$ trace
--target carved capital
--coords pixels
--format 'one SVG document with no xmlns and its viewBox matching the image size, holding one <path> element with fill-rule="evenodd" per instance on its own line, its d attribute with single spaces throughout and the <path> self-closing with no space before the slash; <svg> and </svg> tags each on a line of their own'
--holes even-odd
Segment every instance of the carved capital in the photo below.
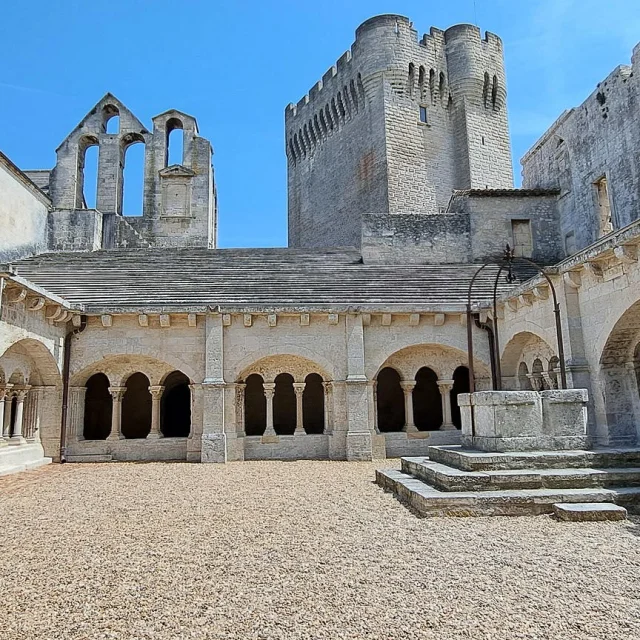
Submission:
<svg viewBox="0 0 640 640">
<path fill-rule="evenodd" d="M 293 384 L 294 391 L 296 395 L 302 395 L 304 391 L 306 384 L 307 383 L 301 382 L 303 383 L 295 382 Z"/>
<path fill-rule="evenodd" d="M 454 380 L 438 380 L 437 383 L 441 395 L 445 395 L 451 392 L 454 384 Z"/>
<path fill-rule="evenodd" d="M 577 271 L 568 271 L 563 274 L 563 278 L 565 283 L 571 288 L 577 289 L 582 285 L 581 279 L 581 274 Z"/>
<path fill-rule="evenodd" d="M 153 398 L 160 398 L 164 390 L 164 386 L 160 385 L 151 385 L 153 386 L 149 386 L 149 391 Z"/>
<path fill-rule="evenodd" d="M 412 392 L 416 385 L 416 381 L 414 380 L 412 381 L 401 381 L 400 384 L 406 396 Z"/>
<path fill-rule="evenodd" d="M 117 386 L 113 387 L 109 387 L 109 391 L 111 394 L 114 402 L 121 402 L 125 392 L 126 392 L 126 387 L 122 386 Z"/>
</svg>

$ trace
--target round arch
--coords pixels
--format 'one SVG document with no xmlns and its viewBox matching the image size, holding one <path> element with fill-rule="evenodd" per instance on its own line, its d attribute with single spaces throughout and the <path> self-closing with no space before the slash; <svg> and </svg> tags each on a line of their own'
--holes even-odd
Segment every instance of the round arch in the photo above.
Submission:
<svg viewBox="0 0 640 640">
<path fill-rule="evenodd" d="M 315 361 L 299 355 L 283 353 L 265 356 L 246 365 L 244 367 L 234 379 L 239 382 L 246 380 L 251 374 L 257 374 L 261 376 L 265 382 L 274 382 L 276 377 L 281 374 L 286 373 L 292 375 L 295 382 L 304 382 L 307 376 L 313 373 L 318 374 L 323 380 L 327 381 L 332 379 L 329 374 L 329 370 Z"/>
<path fill-rule="evenodd" d="M 635 444 L 638 440 L 638 426 L 640 419 L 640 390 L 637 373 L 640 369 L 640 301 L 636 301 L 617 319 L 605 342 L 599 360 L 600 369 L 598 381 L 604 406 L 600 408 L 600 421 L 606 424 L 608 444 Z"/>
<path fill-rule="evenodd" d="M 376 371 L 375 378 L 381 370 L 387 367 L 391 367 L 397 370 L 403 380 L 415 380 L 416 375 L 421 368 L 427 366 L 435 373 L 438 379 L 445 380 L 452 379 L 456 368 L 468 365 L 468 357 L 466 352 L 460 349 L 445 345 L 429 343 L 420 343 L 404 347 L 390 354 L 380 365 Z M 490 379 L 491 375 L 490 368 L 486 363 L 476 358 L 473 362 L 477 377 Z"/>
<path fill-rule="evenodd" d="M 40 341 L 29 338 L 25 338 L 14 343 L 8 347 L 0 357 L 0 365 L 3 369 L 6 380 L 10 379 L 15 371 L 20 371 L 28 384 L 42 386 L 59 386 L 61 382 L 61 373 L 56 360 L 49 349 Z"/>
<path fill-rule="evenodd" d="M 534 362 L 539 361 L 540 364 L 536 364 L 536 374 L 542 375 L 542 371 L 547 371 L 550 363 L 556 355 L 552 348 L 540 335 L 528 331 L 524 331 L 513 335 L 502 350 L 501 365 L 503 383 L 506 389 L 523 389 L 523 376 L 533 372 Z M 525 363 L 527 371 L 523 374 L 521 363 Z M 527 388 L 531 388 L 530 383 L 525 383 Z"/>
</svg>

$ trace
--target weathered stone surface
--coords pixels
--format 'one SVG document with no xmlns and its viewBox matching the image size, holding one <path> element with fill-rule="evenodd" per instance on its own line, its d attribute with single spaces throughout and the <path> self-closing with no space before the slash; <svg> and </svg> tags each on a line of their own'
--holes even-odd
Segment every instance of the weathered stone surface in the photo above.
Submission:
<svg viewBox="0 0 640 640">
<path fill-rule="evenodd" d="M 614 504 L 602 503 L 585 503 L 569 504 L 562 503 L 553 505 L 553 513 L 559 520 L 576 522 L 595 521 L 615 521 L 626 520 L 627 516 L 627 510 L 623 507 Z"/>
</svg>

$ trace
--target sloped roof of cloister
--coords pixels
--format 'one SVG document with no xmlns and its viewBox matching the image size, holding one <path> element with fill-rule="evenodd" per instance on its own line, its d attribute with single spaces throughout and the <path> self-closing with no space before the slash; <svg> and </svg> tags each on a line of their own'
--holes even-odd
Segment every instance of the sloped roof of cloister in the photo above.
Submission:
<svg viewBox="0 0 640 640">
<path fill-rule="evenodd" d="M 225 311 L 279 310 L 332 311 L 363 310 L 416 311 L 462 311 L 466 302 L 468 285 L 479 265 L 397 265 L 363 264 L 360 253 L 351 249 L 315 251 L 284 249 L 138 249 L 46 254 L 13 263 L 12 267 L 18 275 L 76 304 L 82 304 L 88 313 L 111 312 L 203 310 L 217 307 Z M 486 268 L 474 288 L 474 301 L 487 301 L 491 298 L 496 267 Z M 497 292 L 504 293 L 513 286 L 502 279 Z"/>
</svg>

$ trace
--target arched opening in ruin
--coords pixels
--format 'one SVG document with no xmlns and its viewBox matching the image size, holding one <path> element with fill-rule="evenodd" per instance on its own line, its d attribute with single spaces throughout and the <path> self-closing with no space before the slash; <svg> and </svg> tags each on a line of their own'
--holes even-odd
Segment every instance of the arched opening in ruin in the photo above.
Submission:
<svg viewBox="0 0 640 640">
<path fill-rule="evenodd" d="M 114 105 L 105 105 L 102 110 L 103 116 L 103 129 L 106 134 L 120 134 L 120 118 L 119 109 Z"/>
<path fill-rule="evenodd" d="M 390 367 L 385 367 L 378 373 L 377 380 L 377 409 L 378 427 L 381 432 L 397 432 L 403 430 L 405 423 L 405 414 L 404 393 L 400 384 L 401 378 L 399 373 L 394 369 Z"/>
<path fill-rule="evenodd" d="M 262 435 L 266 428 L 266 398 L 264 393 L 263 378 L 258 374 L 252 374 L 247 377 L 246 382 L 244 401 L 245 433 L 248 436 L 253 436 Z"/>
<path fill-rule="evenodd" d="M 296 424 L 296 399 L 293 385 L 294 377 L 287 373 L 282 373 L 275 377 L 275 394 L 273 400 L 273 413 L 274 429 L 277 435 L 290 435 L 294 433 Z"/>
<path fill-rule="evenodd" d="M 166 151 L 165 166 L 180 165 L 184 165 L 184 125 L 178 118 L 172 118 L 167 121 L 166 128 L 167 135 L 166 144 Z"/>
<path fill-rule="evenodd" d="M 128 439 L 133 439 L 146 438 L 150 432 L 151 428 L 152 398 L 149 389 L 150 383 L 148 377 L 142 373 L 138 372 L 131 375 L 127 380 L 125 385 L 126 389 L 122 402 L 122 415 L 121 432 L 124 437 Z"/>
<path fill-rule="evenodd" d="M 558 389 L 558 375 L 560 364 L 559 358 L 556 355 L 550 358 L 548 366 L 548 373 L 552 389 Z"/>
<path fill-rule="evenodd" d="M 437 384 L 438 378 L 436 373 L 428 367 L 421 367 L 417 373 L 415 378 L 416 382 L 413 392 L 412 397 L 414 412 L 414 422 L 419 431 L 427 431 L 439 429 L 443 421 L 441 395 Z"/>
<path fill-rule="evenodd" d="M 78 151 L 78 168 L 79 196 L 78 208 L 87 209 L 95 209 L 97 202 L 98 172 L 99 152 L 98 142 L 97 138 L 87 136 L 81 140 Z"/>
<path fill-rule="evenodd" d="M 450 393 L 451 406 L 452 422 L 457 428 L 461 428 L 461 419 L 460 408 L 457 401 L 459 394 L 469 393 L 469 369 L 465 366 L 460 366 L 454 371 L 453 378 L 453 387 Z"/>
<path fill-rule="evenodd" d="M 85 440 L 104 440 L 109 436 L 111 428 L 112 413 L 113 407 L 111 394 L 109 390 L 110 384 L 109 380 L 105 374 L 101 373 L 96 373 L 87 380 L 84 404 L 84 415 L 83 436 Z"/>
<path fill-rule="evenodd" d="M 188 437 L 191 429 L 191 404 L 190 379 L 180 371 L 172 371 L 164 380 L 164 389 L 161 400 L 160 429 L 164 437 Z"/>
<path fill-rule="evenodd" d="M 129 134 L 124 141 L 122 185 L 123 190 L 122 203 L 122 214 L 128 216 L 141 216 L 143 212 L 144 184 L 145 152 L 145 148 L 144 139 L 138 134 Z"/>
<path fill-rule="evenodd" d="M 303 393 L 303 421 L 304 429 L 307 434 L 322 434 L 324 430 L 325 415 L 324 414 L 324 390 L 322 377 L 316 373 L 311 373 L 305 377 L 305 387 Z"/>
</svg>

